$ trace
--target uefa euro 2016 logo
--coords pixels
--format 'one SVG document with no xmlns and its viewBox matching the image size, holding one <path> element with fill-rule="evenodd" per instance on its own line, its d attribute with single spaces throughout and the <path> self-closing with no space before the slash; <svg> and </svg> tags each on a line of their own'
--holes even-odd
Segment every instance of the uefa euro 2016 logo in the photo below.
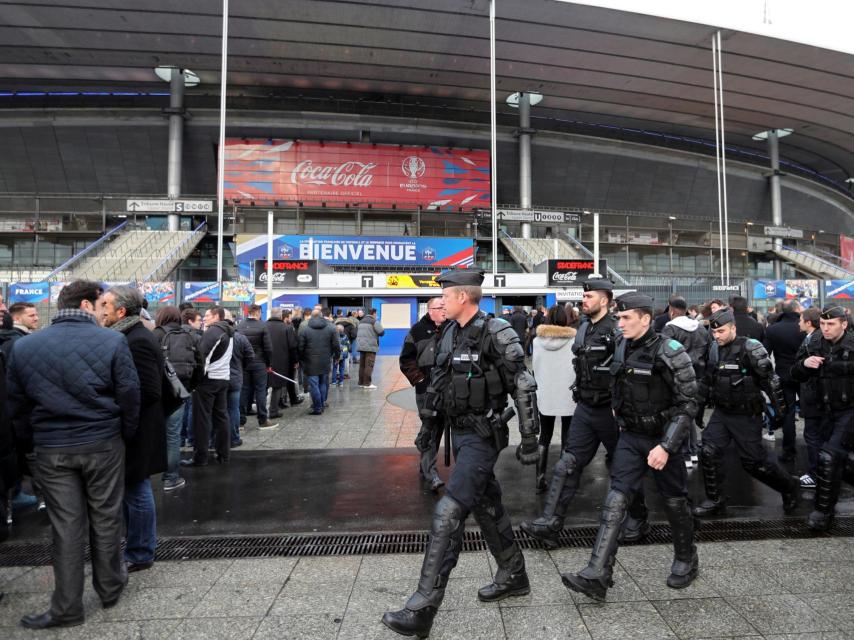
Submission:
<svg viewBox="0 0 854 640">
<path fill-rule="evenodd" d="M 414 181 L 423 176 L 426 170 L 425 162 L 419 157 L 413 155 L 405 158 L 402 163 L 402 170 L 405 176 L 411 180 L 409 181 Z"/>
<path fill-rule="evenodd" d="M 426 261 L 431 262 L 435 260 L 436 256 L 435 249 L 428 247 L 423 250 L 422 255 L 422 259 Z"/>
</svg>

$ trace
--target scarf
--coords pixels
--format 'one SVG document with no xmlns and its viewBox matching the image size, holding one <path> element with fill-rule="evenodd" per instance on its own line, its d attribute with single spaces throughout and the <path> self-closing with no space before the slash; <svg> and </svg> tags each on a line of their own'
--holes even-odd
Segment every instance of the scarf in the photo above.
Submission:
<svg viewBox="0 0 854 640">
<path fill-rule="evenodd" d="M 120 332 L 125 333 L 137 323 L 141 322 L 141 318 L 138 316 L 127 316 L 110 326 L 109 328 Z"/>
</svg>

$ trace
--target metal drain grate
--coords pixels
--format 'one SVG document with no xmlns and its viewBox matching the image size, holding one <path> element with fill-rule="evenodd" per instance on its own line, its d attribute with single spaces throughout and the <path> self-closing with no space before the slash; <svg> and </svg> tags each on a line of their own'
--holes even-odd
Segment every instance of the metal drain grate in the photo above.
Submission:
<svg viewBox="0 0 854 640">
<path fill-rule="evenodd" d="M 157 552 L 157 561 L 275 557 L 296 557 L 362 555 L 405 553 L 423 553 L 428 539 L 427 532 L 404 532 L 400 533 L 367 533 L 267 536 L 218 536 L 191 538 L 166 538 L 159 541 Z M 698 542 L 713 542 L 840 537 L 854 537 L 854 517 L 839 517 L 830 533 L 816 534 L 806 528 L 801 517 L 776 520 L 728 521 L 708 521 L 702 523 L 695 536 Z M 0 546 L 0 567 L 40 565 L 49 565 L 51 561 L 51 543 L 8 543 Z M 563 531 L 559 537 L 560 547 L 591 548 L 597 532 L 597 527 L 573 527 Z M 635 544 L 664 544 L 672 542 L 669 525 L 654 524 L 644 540 Z M 465 531 L 463 546 L 464 551 L 475 551 L 488 549 L 479 530 Z M 543 547 L 535 540 L 517 529 L 515 533 L 516 540 L 523 549 L 538 549 Z M 89 559 L 88 547 L 85 555 Z"/>
</svg>

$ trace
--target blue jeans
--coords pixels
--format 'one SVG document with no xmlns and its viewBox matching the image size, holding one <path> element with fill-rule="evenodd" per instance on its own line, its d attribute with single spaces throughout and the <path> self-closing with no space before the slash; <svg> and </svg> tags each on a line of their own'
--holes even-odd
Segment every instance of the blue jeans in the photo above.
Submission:
<svg viewBox="0 0 854 640">
<path fill-rule="evenodd" d="M 338 362 L 333 365 L 333 383 L 343 383 L 344 379 L 344 376 L 347 371 L 348 358 L 342 357 Z"/>
<path fill-rule="evenodd" d="M 245 412 L 249 411 L 254 400 L 257 406 L 257 416 L 260 425 L 268 420 L 267 409 L 267 381 L 268 375 L 263 362 L 256 362 L 246 367 L 244 372 L 243 385 L 241 400 Z"/>
<path fill-rule="evenodd" d="M 182 425 L 186 407 L 182 406 L 167 418 L 166 425 L 167 470 L 163 475 L 163 481 L 177 481 L 179 474 L 180 449 Z"/>
<path fill-rule="evenodd" d="M 314 411 L 319 412 L 323 410 L 323 407 L 328 394 L 328 374 L 323 374 L 319 375 L 307 375 L 309 391 L 312 401 L 312 407 Z"/>
<path fill-rule="evenodd" d="M 124 555 L 127 562 L 136 563 L 145 563 L 154 561 L 156 545 L 156 515 L 154 499 L 149 478 L 138 483 L 126 485 L 123 500 L 123 512 L 126 530 L 126 547 Z"/>
<path fill-rule="evenodd" d="M 180 437 L 182 444 L 185 440 L 192 447 L 194 443 L 192 412 L 192 408 L 193 404 L 192 395 L 184 401 L 184 411 L 182 420 Z"/>
<path fill-rule="evenodd" d="M 241 389 L 228 390 L 228 409 L 230 424 L 231 441 L 232 445 L 241 440 L 239 432 L 240 418 Z"/>
</svg>

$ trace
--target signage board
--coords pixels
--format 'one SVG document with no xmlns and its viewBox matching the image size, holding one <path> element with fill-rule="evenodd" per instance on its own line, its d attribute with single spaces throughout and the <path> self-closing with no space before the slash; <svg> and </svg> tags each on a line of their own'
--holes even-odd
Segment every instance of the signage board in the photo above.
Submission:
<svg viewBox="0 0 854 640">
<path fill-rule="evenodd" d="M 219 283 L 215 282 L 185 282 L 183 286 L 182 302 L 205 303 L 212 303 L 219 302 Z"/>
<path fill-rule="evenodd" d="M 386 276 L 386 288 L 439 288 L 440 286 L 435 280 L 438 274 L 390 274 Z"/>
<path fill-rule="evenodd" d="M 741 286 L 737 284 L 735 285 L 716 285 L 712 286 L 712 291 L 727 292 L 741 292 Z"/>
<path fill-rule="evenodd" d="M 804 235 L 803 230 L 788 228 L 790 227 L 764 226 L 764 235 L 771 237 L 794 239 L 803 239 Z"/>
<path fill-rule="evenodd" d="M 559 287 L 564 288 L 580 284 L 585 279 L 597 271 L 594 267 L 594 260 L 562 259 L 550 259 L 548 262 L 548 278 L 546 287 Z M 604 276 L 607 276 L 606 261 L 600 259 L 598 273 Z"/>
<path fill-rule="evenodd" d="M 827 280 L 825 283 L 825 290 L 826 298 L 831 299 L 854 299 L 854 280 Z"/>
<path fill-rule="evenodd" d="M 511 221 L 541 223 L 555 223 L 578 222 L 579 218 L 578 214 L 569 214 L 564 212 L 554 211 L 544 211 L 520 209 L 498 209 L 497 214 L 499 220 L 508 222 Z"/>
<path fill-rule="evenodd" d="M 490 155 L 488 150 L 473 150 L 420 146 L 271 139 L 250 139 L 230 138 L 225 141 L 225 198 L 265 204 L 277 201 L 308 204 L 337 203 L 422 206 L 434 210 L 471 209 L 490 206 Z"/>
<path fill-rule="evenodd" d="M 14 283 L 9 285 L 8 294 L 8 301 L 9 305 L 19 302 L 25 302 L 33 304 L 38 304 L 46 302 L 50 299 L 51 288 L 49 282 L 26 282 L 22 283 Z"/>
<path fill-rule="evenodd" d="M 174 213 L 211 213 L 213 210 L 213 203 L 209 200 L 158 199 L 128 199 L 126 202 L 126 211 L 131 212 Z"/>
<path fill-rule="evenodd" d="M 556 292 L 556 300 L 562 302 L 583 300 L 583 287 L 570 287 Z"/>
<path fill-rule="evenodd" d="M 273 269 L 273 288 L 318 288 L 318 269 L 316 260 L 283 260 L 274 259 L 272 263 Z M 268 268 L 267 259 L 254 260 L 254 280 L 256 289 L 260 290 L 267 287 Z"/>
</svg>

